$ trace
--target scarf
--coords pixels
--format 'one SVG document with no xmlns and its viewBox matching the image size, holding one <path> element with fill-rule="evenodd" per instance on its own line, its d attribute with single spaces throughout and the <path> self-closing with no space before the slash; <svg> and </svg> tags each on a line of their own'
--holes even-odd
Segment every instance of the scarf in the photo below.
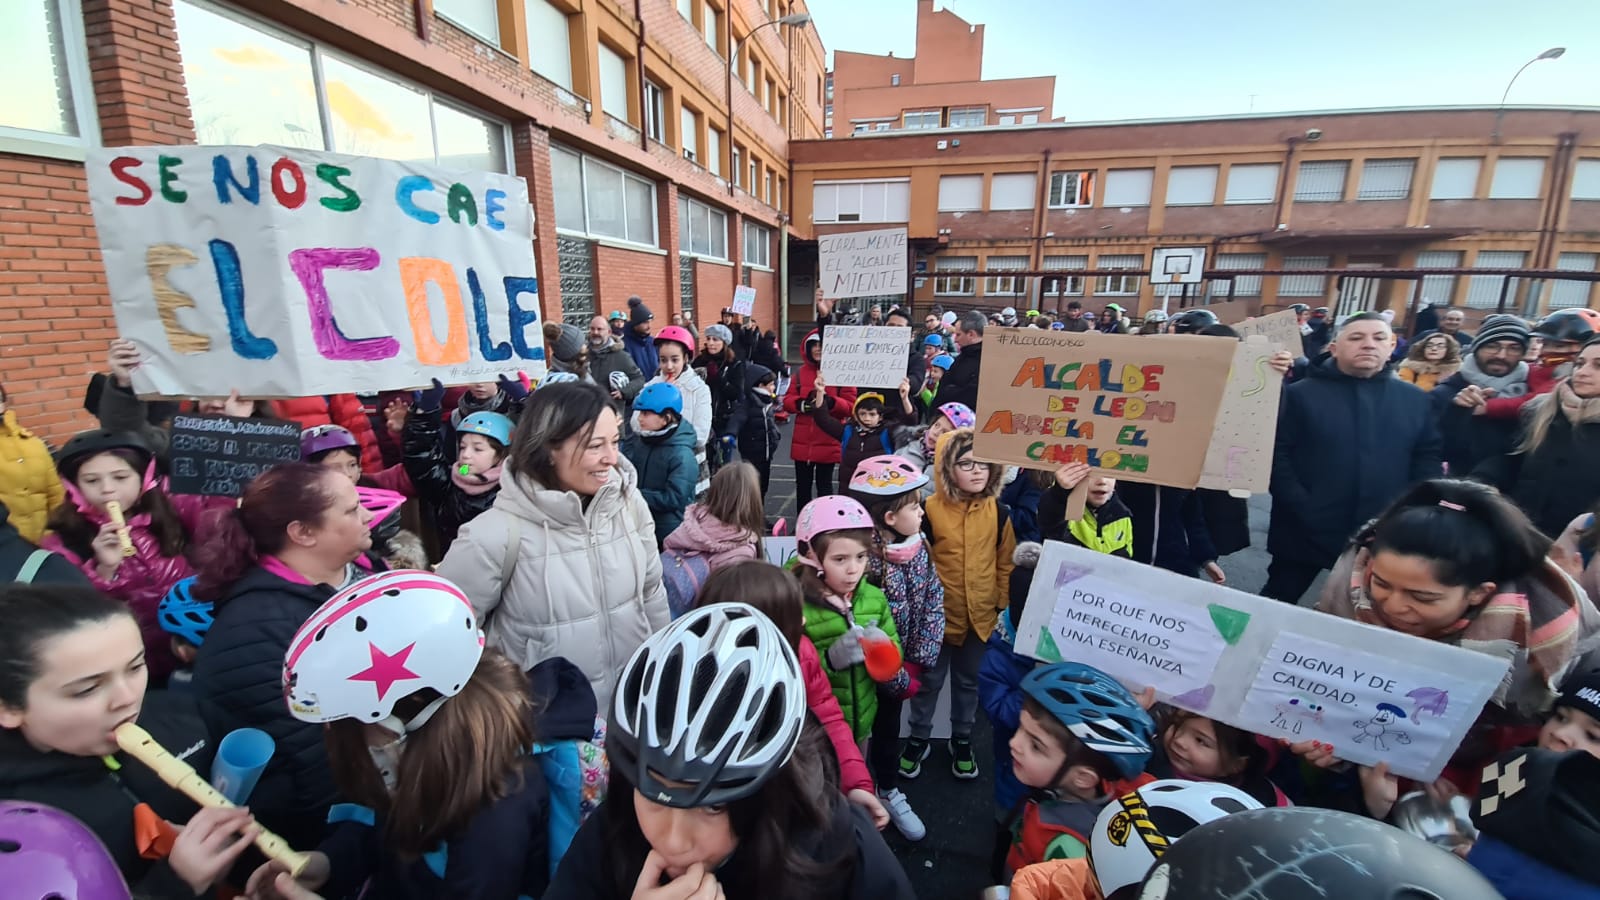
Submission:
<svg viewBox="0 0 1600 900">
<path fill-rule="evenodd" d="M 1491 703 L 1531 720 L 1543 713 L 1556 698 L 1560 682 L 1577 658 L 1586 602 L 1575 583 L 1547 558 L 1540 569 L 1523 578 L 1497 586 L 1497 592 L 1450 627 L 1445 634 L 1433 640 L 1510 661 L 1511 669 L 1491 697 Z M 1347 551 L 1335 564 L 1328 584 L 1345 588 L 1325 595 L 1317 609 L 1346 618 L 1386 628 L 1366 591 L 1371 552 L 1364 546 Z"/>
<path fill-rule="evenodd" d="M 1511 372 L 1503 376 L 1490 376 L 1482 372 L 1474 355 L 1468 352 L 1461 361 L 1461 367 L 1458 372 L 1469 385 L 1495 390 L 1495 397 L 1513 397 L 1522 396 L 1528 393 L 1527 381 L 1529 372 L 1528 364 L 1520 361 Z"/>
<path fill-rule="evenodd" d="M 922 546 L 922 535 L 920 532 L 897 542 L 884 544 L 883 549 L 885 559 L 892 563 L 903 565 L 909 563 L 915 559 Z"/>
<path fill-rule="evenodd" d="M 502 466 L 498 464 L 480 474 L 462 475 L 458 467 L 451 467 L 451 479 L 455 486 L 469 496 L 477 496 L 482 495 L 498 488 L 502 470 Z"/>
<path fill-rule="evenodd" d="M 1582 399 L 1570 387 L 1570 381 L 1562 381 L 1556 389 L 1555 394 L 1563 415 L 1572 425 L 1586 425 L 1600 422 L 1600 398 Z"/>
</svg>

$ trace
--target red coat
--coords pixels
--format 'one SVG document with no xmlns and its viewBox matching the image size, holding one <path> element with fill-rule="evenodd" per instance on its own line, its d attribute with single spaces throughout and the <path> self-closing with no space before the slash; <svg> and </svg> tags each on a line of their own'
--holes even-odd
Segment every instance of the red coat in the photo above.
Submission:
<svg viewBox="0 0 1600 900">
<path fill-rule="evenodd" d="M 299 423 L 303 429 L 328 424 L 335 424 L 344 427 L 354 435 L 361 447 L 361 464 L 363 472 L 374 473 L 384 469 L 382 455 L 370 421 L 360 400 L 353 393 L 273 401 L 274 412 L 277 417 Z"/>
<path fill-rule="evenodd" d="M 821 370 L 808 359 L 795 373 L 783 402 L 785 410 L 795 415 L 791 454 L 792 460 L 810 463 L 837 464 L 841 459 L 841 445 L 839 440 L 823 431 L 809 415 L 800 415 L 799 402 L 812 397 L 816 379 Z M 855 388 L 830 386 L 825 391 L 832 415 L 840 421 L 849 421 L 856 394 Z"/>
<path fill-rule="evenodd" d="M 871 777 L 849 725 L 845 721 L 815 647 L 809 639 L 801 636 L 799 658 L 805 682 L 808 707 L 821 723 L 833 746 L 840 765 L 840 790 L 843 794 L 858 788 L 872 793 L 874 789 Z"/>
</svg>

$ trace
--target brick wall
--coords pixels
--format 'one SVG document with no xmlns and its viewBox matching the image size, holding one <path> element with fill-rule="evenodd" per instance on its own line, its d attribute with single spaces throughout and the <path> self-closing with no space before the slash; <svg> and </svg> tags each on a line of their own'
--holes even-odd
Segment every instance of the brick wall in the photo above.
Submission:
<svg viewBox="0 0 1600 900">
<path fill-rule="evenodd" d="M 659 329 L 670 322 L 671 309 L 664 300 L 668 256 L 604 245 L 598 245 L 596 249 L 596 274 L 599 305 L 603 310 L 626 309 L 627 297 L 638 295 L 655 315 L 655 327 Z M 677 274 L 675 266 L 671 272 L 671 278 L 675 283 Z"/>
</svg>

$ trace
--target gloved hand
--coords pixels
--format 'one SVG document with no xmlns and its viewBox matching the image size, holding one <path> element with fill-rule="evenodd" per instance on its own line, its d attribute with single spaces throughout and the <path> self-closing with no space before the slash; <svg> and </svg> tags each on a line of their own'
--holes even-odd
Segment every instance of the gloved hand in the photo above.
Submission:
<svg viewBox="0 0 1600 900">
<path fill-rule="evenodd" d="M 436 377 L 432 382 L 432 387 L 428 389 L 414 392 L 415 404 L 418 410 L 424 413 L 438 413 L 441 408 L 446 389 Z"/>
<path fill-rule="evenodd" d="M 865 631 L 859 626 L 855 626 L 833 642 L 827 650 L 827 659 L 830 667 L 836 671 L 841 671 L 864 662 L 865 654 L 860 641 Z"/>
<path fill-rule="evenodd" d="M 498 377 L 498 386 L 501 393 L 514 402 L 520 400 L 525 399 L 529 392 L 520 378 L 513 378 L 503 374 Z"/>
<path fill-rule="evenodd" d="M 611 372 L 608 379 L 611 389 L 620 392 L 627 386 L 630 380 L 625 373 L 619 370 Z"/>
<path fill-rule="evenodd" d="M 909 684 L 902 699 L 909 699 L 916 696 L 919 692 L 921 687 L 921 679 L 924 670 L 922 666 L 910 661 L 903 661 L 903 669 L 909 678 Z"/>
</svg>

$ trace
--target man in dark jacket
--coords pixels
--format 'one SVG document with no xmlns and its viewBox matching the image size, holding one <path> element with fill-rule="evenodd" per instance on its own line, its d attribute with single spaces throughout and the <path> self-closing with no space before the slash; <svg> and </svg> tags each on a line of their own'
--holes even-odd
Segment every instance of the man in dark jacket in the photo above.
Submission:
<svg viewBox="0 0 1600 900">
<path fill-rule="evenodd" d="M 1312 363 L 1306 379 L 1286 387 L 1279 413 L 1271 486 L 1273 505 L 1267 546 L 1272 558 L 1262 595 L 1296 604 L 1319 573 L 1335 561 L 1351 535 L 1413 483 L 1440 475 L 1440 441 L 1429 395 L 1392 375 L 1388 361 L 1395 337 L 1387 321 L 1375 313 L 1364 313 L 1347 319 L 1329 346 L 1329 357 Z"/>
<path fill-rule="evenodd" d="M 961 352 L 942 378 L 931 406 L 935 409 L 947 403 L 959 402 L 976 411 L 986 318 L 980 311 L 970 310 L 957 319 L 955 339 Z"/>
<path fill-rule="evenodd" d="M 1311 315 L 1302 331 L 1302 344 L 1305 358 L 1314 361 L 1325 349 L 1329 343 L 1333 328 L 1333 324 L 1328 307 L 1319 307 Z"/>
<path fill-rule="evenodd" d="M 624 340 L 624 346 L 639 370 L 646 379 L 654 377 L 659 367 L 657 352 L 652 336 L 653 313 L 637 295 L 628 299 L 629 315 L 629 322 Z"/>
<path fill-rule="evenodd" d="M 587 334 L 590 363 L 589 368 L 592 380 L 610 392 L 612 398 L 626 405 L 631 403 L 647 380 L 621 341 L 614 338 L 606 320 L 598 315 L 591 320 Z"/>
<path fill-rule="evenodd" d="M 9 509 L 0 501 L 0 581 L 68 585 L 87 587 L 91 585 L 86 575 L 69 561 L 57 554 L 42 550 L 24 538 L 16 528 L 9 523 Z"/>
<path fill-rule="evenodd" d="M 1458 396 L 1469 386 L 1476 387 L 1487 396 L 1496 398 L 1519 397 L 1528 393 L 1529 366 L 1522 360 L 1530 340 L 1530 331 L 1524 320 L 1512 315 L 1494 315 L 1487 318 L 1469 354 L 1463 357 L 1461 369 L 1434 388 L 1431 395 L 1438 418 L 1442 441 L 1442 456 L 1451 474 L 1464 476 L 1481 462 L 1510 452 L 1518 430 L 1519 420 L 1515 417 L 1489 417 L 1486 404 L 1456 403 Z"/>
</svg>

